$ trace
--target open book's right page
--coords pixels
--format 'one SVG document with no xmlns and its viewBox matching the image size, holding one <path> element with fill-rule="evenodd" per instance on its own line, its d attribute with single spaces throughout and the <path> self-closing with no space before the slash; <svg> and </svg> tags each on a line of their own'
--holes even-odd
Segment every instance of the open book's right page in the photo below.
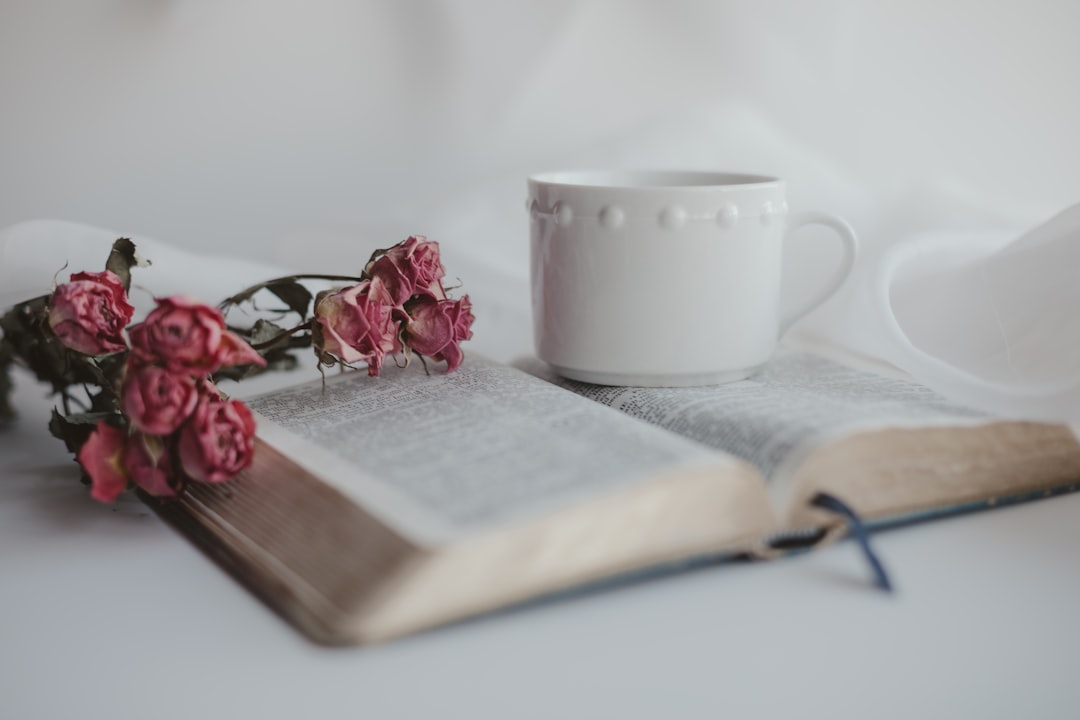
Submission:
<svg viewBox="0 0 1080 720">
<path fill-rule="evenodd" d="M 904 379 L 859 370 L 810 353 L 782 348 L 766 366 L 748 380 L 718 386 L 683 388 L 635 388 L 598 386 L 555 377 L 537 361 L 525 364 L 527 370 L 593 400 L 752 462 L 766 477 L 777 508 L 791 508 L 795 488 L 810 459 L 835 475 L 861 475 L 847 484 L 865 486 L 875 473 L 889 476 L 882 481 L 895 496 L 901 483 L 912 489 L 920 485 L 919 479 L 900 475 L 953 473 L 957 468 L 956 454 L 975 457 L 988 442 L 1001 446 L 1002 432 L 1016 459 L 1057 453 L 1048 484 L 1080 479 L 1080 448 L 1066 427 L 1007 422 L 950 402 L 924 386 Z M 892 514 L 928 507 L 953 498 L 919 500 L 910 496 L 897 502 Z M 889 506 L 865 498 L 859 504 L 879 515 L 888 515 Z M 980 491 L 969 486 L 959 497 L 975 499 Z M 845 447 L 845 439 L 862 438 L 858 447 Z M 827 462 L 816 456 L 837 455 Z M 999 491 L 997 487 L 986 490 L 988 495 Z M 945 444 L 956 452 L 942 452 Z"/>
</svg>

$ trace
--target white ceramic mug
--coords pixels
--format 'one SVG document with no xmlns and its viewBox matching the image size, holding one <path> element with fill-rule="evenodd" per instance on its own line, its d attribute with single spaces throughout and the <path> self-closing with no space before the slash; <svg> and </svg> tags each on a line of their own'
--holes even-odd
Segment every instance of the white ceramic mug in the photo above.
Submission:
<svg viewBox="0 0 1080 720">
<path fill-rule="evenodd" d="M 836 292 L 850 272 L 858 248 L 855 234 L 844 220 L 824 213 L 807 213 L 789 220 L 782 179 L 731 173 L 658 171 L 640 172 L 581 171 L 538 174 L 529 178 L 527 207 L 531 217 L 531 272 L 534 337 L 538 356 L 564 377 L 599 384 L 647 386 L 677 386 L 717 384 L 746 378 L 770 358 L 784 329 Z M 819 291 L 798 309 L 783 314 L 779 308 L 784 240 L 807 223 L 827 226 L 838 234 L 844 250 L 840 266 Z"/>
</svg>

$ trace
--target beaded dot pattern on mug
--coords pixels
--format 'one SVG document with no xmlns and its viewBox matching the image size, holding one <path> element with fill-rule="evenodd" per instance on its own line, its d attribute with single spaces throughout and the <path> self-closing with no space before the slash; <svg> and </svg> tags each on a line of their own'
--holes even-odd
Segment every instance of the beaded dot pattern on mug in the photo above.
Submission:
<svg viewBox="0 0 1080 720">
<path fill-rule="evenodd" d="M 764 226 L 788 214 L 787 202 L 765 202 L 754 212 L 748 212 L 733 203 L 726 203 L 712 213 L 702 214 L 691 214 L 679 205 L 664 206 L 654 216 L 658 226 L 666 230 L 677 230 L 686 226 L 688 222 L 705 221 L 716 223 L 719 228 L 733 228 L 740 220 L 757 217 Z M 536 199 L 526 198 L 525 207 L 534 221 L 542 217 L 549 217 L 560 227 L 567 227 L 576 220 L 596 220 L 603 227 L 610 230 L 616 230 L 624 226 L 628 220 L 626 211 L 618 205 L 607 205 L 594 212 L 580 212 L 564 201 L 557 202 L 548 210 L 541 209 Z"/>
</svg>

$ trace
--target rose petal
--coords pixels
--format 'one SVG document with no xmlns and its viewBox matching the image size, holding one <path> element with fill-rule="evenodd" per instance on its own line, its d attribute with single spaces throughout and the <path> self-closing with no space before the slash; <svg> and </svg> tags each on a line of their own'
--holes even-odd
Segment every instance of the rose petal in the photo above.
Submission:
<svg viewBox="0 0 1080 720">
<path fill-rule="evenodd" d="M 124 453 L 124 464 L 133 482 L 149 494 L 156 496 L 173 496 L 177 493 L 170 483 L 173 473 L 172 460 L 162 439 L 157 436 L 140 435 L 132 436 L 127 444 Z"/>
<path fill-rule="evenodd" d="M 401 306 L 412 296 L 415 290 L 415 277 L 407 277 L 390 257 L 385 255 L 373 264 L 369 272 L 373 280 L 378 280 L 379 284 L 373 295 L 374 299 L 392 306 Z"/>
<path fill-rule="evenodd" d="M 230 331 L 225 331 L 222 335 L 217 358 L 220 367 L 227 367 L 239 365 L 254 364 L 262 367 L 266 367 L 266 360 L 249 344 L 241 337 Z"/>
<path fill-rule="evenodd" d="M 123 466 L 122 457 L 127 435 L 125 431 L 100 420 L 95 429 L 77 453 L 77 460 L 91 480 L 91 497 L 103 503 L 112 503 L 127 486 L 128 480 Z"/>
<path fill-rule="evenodd" d="M 411 316 L 406 325 L 407 344 L 415 351 L 424 355 L 434 356 L 454 340 L 454 326 L 451 314 L 453 301 L 437 301 L 425 297 L 411 309 Z"/>
<path fill-rule="evenodd" d="M 464 355 L 460 347 L 455 341 L 444 347 L 442 351 L 433 357 L 437 360 L 445 360 L 447 363 L 447 372 L 453 372 L 461 365 Z"/>
</svg>

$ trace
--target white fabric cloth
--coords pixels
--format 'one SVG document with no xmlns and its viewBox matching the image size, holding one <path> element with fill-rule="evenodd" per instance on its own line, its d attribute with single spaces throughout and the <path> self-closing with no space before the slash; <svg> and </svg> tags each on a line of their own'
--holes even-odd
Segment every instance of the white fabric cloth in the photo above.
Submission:
<svg viewBox="0 0 1080 720">
<path fill-rule="evenodd" d="M 844 296 L 843 314 L 835 313 L 832 325 L 819 322 L 815 331 L 804 333 L 897 366 L 921 382 L 958 401 L 1004 415 L 1034 419 L 1080 421 L 1080 286 L 1075 277 L 1080 264 L 1080 205 L 1074 205 L 1031 231 L 1014 238 L 1000 233 L 923 233 L 890 246 L 872 265 L 861 267 Z"/>
<path fill-rule="evenodd" d="M 97 272 L 103 270 L 113 242 L 126 234 L 74 223 L 52 220 L 23 222 L 0 230 L 0 308 L 50 292 L 55 283 L 66 282 L 72 273 L 83 271 Z M 137 236 L 132 238 L 139 256 L 151 264 L 133 270 L 130 298 L 138 313 L 143 314 L 154 306 L 152 297 L 185 294 L 215 305 L 226 297 L 262 280 L 288 274 L 282 267 L 254 260 L 193 254 L 158 240 Z"/>
</svg>

